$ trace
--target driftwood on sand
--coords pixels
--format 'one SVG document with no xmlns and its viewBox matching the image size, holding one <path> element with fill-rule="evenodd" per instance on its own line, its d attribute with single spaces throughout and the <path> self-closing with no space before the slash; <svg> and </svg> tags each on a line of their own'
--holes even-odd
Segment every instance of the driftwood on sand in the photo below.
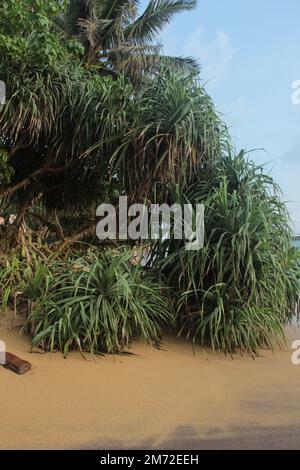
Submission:
<svg viewBox="0 0 300 470">
<path fill-rule="evenodd" d="M 6 353 L 6 362 L 2 366 L 9 370 L 16 373 L 19 375 L 22 375 L 30 371 L 32 367 L 30 363 L 27 361 L 23 360 L 11 353 L 7 352 Z"/>
</svg>

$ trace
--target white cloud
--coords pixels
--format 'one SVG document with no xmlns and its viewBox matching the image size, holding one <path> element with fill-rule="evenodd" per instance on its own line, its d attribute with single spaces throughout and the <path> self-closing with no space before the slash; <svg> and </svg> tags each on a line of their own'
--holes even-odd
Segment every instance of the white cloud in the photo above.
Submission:
<svg viewBox="0 0 300 470">
<path fill-rule="evenodd" d="M 220 111 L 224 113 L 227 124 L 234 127 L 246 124 L 245 123 L 249 118 L 250 108 L 248 102 L 243 97 L 238 97 L 237 99 L 224 105 L 223 104 L 224 110 L 220 106 Z"/>
<path fill-rule="evenodd" d="M 300 165 L 300 135 L 298 134 L 295 139 L 290 145 L 289 148 L 283 156 L 283 159 L 284 163 L 291 164 L 296 164 Z"/>
<path fill-rule="evenodd" d="M 203 74 L 203 78 L 206 80 L 210 80 L 214 86 L 218 85 L 220 81 L 222 81 L 226 73 L 227 68 L 233 59 L 235 51 L 232 44 L 230 36 L 222 30 L 218 30 L 212 40 L 207 40 L 203 30 L 201 27 L 197 27 L 188 37 L 182 48 L 182 55 L 193 56 L 198 58 L 202 68 Z"/>
</svg>

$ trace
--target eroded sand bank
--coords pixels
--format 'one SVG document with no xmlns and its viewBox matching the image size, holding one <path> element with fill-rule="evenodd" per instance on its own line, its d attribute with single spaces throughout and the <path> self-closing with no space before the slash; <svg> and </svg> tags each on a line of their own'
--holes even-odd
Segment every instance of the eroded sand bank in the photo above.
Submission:
<svg viewBox="0 0 300 470">
<path fill-rule="evenodd" d="M 34 370 L 24 376 L 18 376 L 0 367 L 0 449 L 56 449 L 88 448 L 92 449 L 111 448 L 226 448 L 230 447 L 265 448 L 300 448 L 300 366 L 291 365 L 291 349 L 273 354 L 268 351 L 261 351 L 261 356 L 255 360 L 248 356 L 232 358 L 199 349 L 194 356 L 189 343 L 169 337 L 165 337 L 160 351 L 146 345 L 136 344 L 131 350 L 137 355 L 83 360 L 79 353 L 72 353 L 66 361 L 60 354 L 30 354 L 26 338 L 20 338 L 18 330 L 10 331 L 0 327 L 0 338 L 6 342 L 7 350 L 31 362 Z M 300 329 L 289 329 L 287 344 L 289 348 L 293 338 L 300 339 Z"/>
</svg>

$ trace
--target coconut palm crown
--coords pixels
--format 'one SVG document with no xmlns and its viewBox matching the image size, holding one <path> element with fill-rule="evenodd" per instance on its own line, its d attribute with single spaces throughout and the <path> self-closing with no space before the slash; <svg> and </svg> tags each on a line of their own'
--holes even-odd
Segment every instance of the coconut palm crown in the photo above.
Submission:
<svg viewBox="0 0 300 470">
<path fill-rule="evenodd" d="M 189 57 L 173 57 L 162 55 L 162 47 L 155 42 L 157 36 L 171 20 L 176 13 L 192 10 L 197 6 L 197 0 L 150 0 L 145 10 L 139 14 L 140 0 L 70 0 L 65 14 L 59 18 L 58 23 L 67 34 L 80 40 L 85 50 L 85 59 L 87 63 L 100 65 L 104 70 L 108 70 L 112 73 L 124 72 L 133 78 L 139 77 L 153 71 L 158 63 L 171 64 L 189 70 L 198 70 L 197 61 Z"/>
</svg>

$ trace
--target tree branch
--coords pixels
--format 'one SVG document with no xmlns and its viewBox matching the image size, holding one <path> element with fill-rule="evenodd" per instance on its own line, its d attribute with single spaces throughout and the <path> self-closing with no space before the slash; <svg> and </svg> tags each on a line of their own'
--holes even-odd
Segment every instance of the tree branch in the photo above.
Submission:
<svg viewBox="0 0 300 470">
<path fill-rule="evenodd" d="M 62 230 L 60 225 L 61 224 L 57 225 L 51 222 L 45 217 L 42 214 L 32 212 L 27 215 L 30 217 L 32 217 L 38 220 L 44 225 L 52 232 L 56 233 L 57 236 L 62 240 L 66 239 L 65 238 L 62 232 Z"/>
<path fill-rule="evenodd" d="M 33 181 L 48 173 L 58 173 L 66 170 L 68 166 L 63 166 L 65 167 L 55 168 L 41 168 L 38 170 L 34 172 L 23 180 L 12 187 L 7 189 L 0 192 L 0 198 L 4 198 L 11 195 L 20 190 L 25 188 Z"/>
</svg>

